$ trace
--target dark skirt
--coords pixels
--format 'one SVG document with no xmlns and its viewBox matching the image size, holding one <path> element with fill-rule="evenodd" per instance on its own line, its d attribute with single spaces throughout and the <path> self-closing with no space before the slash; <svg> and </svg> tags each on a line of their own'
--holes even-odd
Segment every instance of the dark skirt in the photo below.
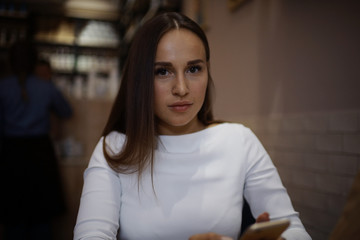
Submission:
<svg viewBox="0 0 360 240">
<path fill-rule="evenodd" d="M 16 138 L 5 138 L 2 143 L 2 147 L 0 165 L 0 185 L 1 193 L 0 202 L 1 214 L 0 218 L 2 223 L 43 222 L 61 214 L 65 211 L 65 203 L 57 159 L 51 139 L 47 136 L 40 136 L 38 137 Z"/>
</svg>

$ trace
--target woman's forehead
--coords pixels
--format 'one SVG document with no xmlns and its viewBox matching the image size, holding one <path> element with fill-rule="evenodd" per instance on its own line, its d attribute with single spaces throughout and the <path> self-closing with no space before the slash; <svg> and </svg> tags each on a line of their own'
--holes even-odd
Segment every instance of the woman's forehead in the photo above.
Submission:
<svg viewBox="0 0 360 240">
<path fill-rule="evenodd" d="M 175 29 L 168 32 L 160 39 L 157 49 L 156 56 L 156 61 L 160 61 L 171 60 L 182 58 L 196 58 L 205 59 L 206 57 L 204 45 L 200 38 L 196 34 L 189 30 L 179 28 L 181 29 Z"/>
</svg>

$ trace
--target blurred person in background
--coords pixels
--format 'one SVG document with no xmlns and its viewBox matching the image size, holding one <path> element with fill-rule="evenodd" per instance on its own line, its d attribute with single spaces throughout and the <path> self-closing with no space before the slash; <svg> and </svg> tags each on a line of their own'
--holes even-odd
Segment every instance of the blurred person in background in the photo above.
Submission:
<svg viewBox="0 0 360 240">
<path fill-rule="evenodd" d="M 43 58 L 39 58 L 36 63 L 34 71 L 34 74 L 38 77 L 46 81 L 53 81 L 53 72 L 51 64 L 48 60 Z M 52 139 L 54 142 L 59 141 L 61 140 L 62 136 L 62 119 L 61 119 L 56 115 L 57 114 L 52 112 L 50 118 L 50 135 Z"/>
<path fill-rule="evenodd" d="M 68 118 L 72 116 L 72 107 L 52 82 L 40 78 L 34 74 L 34 69 L 37 62 L 37 54 L 36 49 L 32 42 L 26 40 L 22 40 L 13 44 L 9 53 L 9 58 L 12 74 L 0 80 L 0 139 L 1 143 L 0 180 L 2 195 L 0 202 L 0 219 L 4 229 L 4 239 L 38 239 L 52 239 L 51 223 L 54 217 L 61 215 L 65 210 L 65 205 L 57 159 L 50 136 L 50 117 L 52 113 L 61 118 Z"/>
<path fill-rule="evenodd" d="M 41 58 L 37 60 L 34 72 L 35 75 L 44 80 L 51 81 L 52 79 L 52 75 L 53 73 L 52 68 L 50 62 L 45 59 Z"/>
</svg>

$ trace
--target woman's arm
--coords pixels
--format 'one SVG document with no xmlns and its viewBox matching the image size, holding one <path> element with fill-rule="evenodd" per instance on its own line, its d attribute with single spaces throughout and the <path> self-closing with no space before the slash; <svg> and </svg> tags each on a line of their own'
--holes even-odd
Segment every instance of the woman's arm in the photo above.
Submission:
<svg viewBox="0 0 360 240">
<path fill-rule="evenodd" d="M 103 137 L 97 145 L 91 158 L 89 165 L 84 174 L 84 183 L 76 225 L 74 231 L 74 240 L 83 239 L 116 239 L 117 232 L 119 227 L 120 201 L 121 189 L 120 181 L 117 173 L 108 166 L 106 160 L 104 159 L 102 147 Z"/>
<path fill-rule="evenodd" d="M 256 136 L 247 128 L 246 136 L 247 135 L 244 145 L 246 149 L 248 165 L 244 190 L 244 195 L 248 202 L 254 216 L 258 216 L 264 212 L 269 212 L 271 220 L 286 218 L 290 220 L 291 224 L 282 236 L 289 240 L 296 239 L 307 240 L 311 239 L 300 220 L 298 214 L 294 209 L 288 194 L 282 183 L 279 175 L 269 156 Z"/>
</svg>

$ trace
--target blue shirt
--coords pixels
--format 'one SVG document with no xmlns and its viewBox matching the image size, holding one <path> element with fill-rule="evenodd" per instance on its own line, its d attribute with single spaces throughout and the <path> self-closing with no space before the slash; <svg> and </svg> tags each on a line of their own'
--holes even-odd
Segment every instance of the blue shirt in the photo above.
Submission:
<svg viewBox="0 0 360 240">
<path fill-rule="evenodd" d="M 26 101 L 22 98 L 20 84 L 15 76 L 11 76 L 0 80 L 0 131 L 4 136 L 19 137 L 34 136 L 39 135 L 48 134 L 50 130 L 50 115 L 52 112 L 60 118 L 66 118 L 72 116 L 72 109 L 70 105 L 66 100 L 62 94 L 51 81 L 46 81 L 33 76 L 28 77 L 25 86 L 28 98 Z"/>
</svg>

